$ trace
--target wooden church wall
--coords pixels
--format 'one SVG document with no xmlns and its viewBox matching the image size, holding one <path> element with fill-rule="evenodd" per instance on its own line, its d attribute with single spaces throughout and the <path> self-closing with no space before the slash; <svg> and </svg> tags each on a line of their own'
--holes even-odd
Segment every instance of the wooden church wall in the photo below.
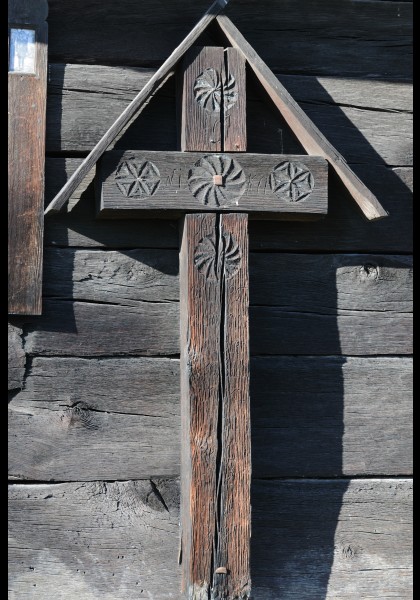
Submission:
<svg viewBox="0 0 420 600">
<path fill-rule="evenodd" d="M 253 464 L 251 566 L 254 600 L 411 599 L 411 316 L 412 188 L 411 2 L 396 1 L 232 0 L 226 13 L 389 212 L 388 219 L 367 223 L 354 203 L 331 176 L 328 217 L 313 223 L 252 221 L 250 225 L 250 285 L 252 452 Z M 81 185 L 62 214 L 45 218 L 43 316 L 12 318 L 9 325 L 9 383 L 10 599 L 158 600 L 179 599 L 179 340 L 178 225 L 176 221 L 95 220 L 93 173 Z M 46 205 L 109 126 L 208 7 L 209 0 L 183 1 L 50 0 L 46 183 Z M 174 83 L 169 80 L 115 147 L 174 150 L 177 142 Z M 250 76 L 248 105 L 249 151 L 278 153 L 298 151 L 300 147 Z"/>
</svg>

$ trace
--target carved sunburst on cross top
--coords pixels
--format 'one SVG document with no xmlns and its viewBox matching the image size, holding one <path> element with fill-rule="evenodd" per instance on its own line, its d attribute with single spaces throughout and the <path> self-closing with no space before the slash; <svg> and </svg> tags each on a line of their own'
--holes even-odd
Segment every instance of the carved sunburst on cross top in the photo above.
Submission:
<svg viewBox="0 0 420 600">
<path fill-rule="evenodd" d="M 115 177 L 118 188 L 123 195 L 127 197 L 131 197 L 152 196 L 156 191 L 160 182 L 160 174 L 158 168 L 151 162 L 146 160 L 138 162 L 131 160 L 126 160 L 119 165 Z"/>
</svg>

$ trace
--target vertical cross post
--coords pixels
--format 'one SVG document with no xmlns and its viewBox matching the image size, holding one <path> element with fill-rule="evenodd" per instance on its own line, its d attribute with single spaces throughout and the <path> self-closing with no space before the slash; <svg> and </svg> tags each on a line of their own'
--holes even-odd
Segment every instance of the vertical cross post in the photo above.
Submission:
<svg viewBox="0 0 420 600">
<path fill-rule="evenodd" d="M 248 599 L 250 592 L 249 551 L 250 529 L 250 492 L 251 470 L 250 441 L 248 289 L 248 214 L 214 213 L 186 214 L 183 223 L 180 259 L 181 313 L 181 415 L 182 421 L 181 510 L 183 590 L 188 600 Z M 182 150 L 187 151 L 246 150 L 245 123 L 245 65 L 236 51 L 212 47 L 191 50 L 185 59 L 182 117 Z M 230 172 L 223 159 L 213 155 L 207 169 L 214 173 L 201 197 L 203 202 L 220 206 L 224 201 L 224 187 Z M 235 65 L 235 74 L 229 72 L 229 60 Z"/>
</svg>

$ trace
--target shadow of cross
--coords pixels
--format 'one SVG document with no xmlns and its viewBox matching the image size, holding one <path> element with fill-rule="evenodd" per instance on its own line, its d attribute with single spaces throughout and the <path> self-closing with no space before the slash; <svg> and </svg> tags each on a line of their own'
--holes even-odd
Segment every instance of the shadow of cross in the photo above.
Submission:
<svg viewBox="0 0 420 600">
<path fill-rule="evenodd" d="M 191 47 L 193 42 L 227 2 L 219 0 L 150 81 L 92 151 L 45 211 L 59 210 L 82 176 L 92 167 L 150 94 L 165 81 L 181 58 L 182 92 L 179 96 L 181 152 L 132 151 L 109 152 L 104 155 L 97 171 L 98 216 L 102 218 L 181 217 L 180 284 L 181 324 L 181 504 L 183 593 L 191 600 L 249 598 L 251 591 L 249 562 L 251 457 L 249 387 L 248 262 L 248 218 L 300 220 L 319 218 L 327 213 L 327 178 L 329 161 L 369 220 L 387 216 L 378 202 L 301 110 L 228 19 L 218 17 L 218 23 L 233 47 Z M 309 155 L 251 154 L 246 152 L 246 66 L 247 61 Z"/>
</svg>

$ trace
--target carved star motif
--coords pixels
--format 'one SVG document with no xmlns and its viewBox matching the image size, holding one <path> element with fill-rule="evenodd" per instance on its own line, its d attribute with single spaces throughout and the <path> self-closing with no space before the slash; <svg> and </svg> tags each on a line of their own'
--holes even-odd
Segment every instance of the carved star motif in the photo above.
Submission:
<svg viewBox="0 0 420 600">
<path fill-rule="evenodd" d="M 126 160 L 120 164 L 116 172 L 115 178 L 117 186 L 121 193 L 126 197 L 133 197 L 150 196 L 154 194 L 158 187 L 160 182 L 160 174 L 158 168 L 151 162 L 146 160 L 138 163 L 133 160 Z"/>
<path fill-rule="evenodd" d="M 304 199 L 312 192 L 314 185 L 314 181 L 312 173 L 308 170 L 306 166 L 300 163 L 285 161 L 274 168 L 270 176 L 270 186 L 273 192 L 281 198 L 289 202 L 297 202 Z"/>
</svg>

